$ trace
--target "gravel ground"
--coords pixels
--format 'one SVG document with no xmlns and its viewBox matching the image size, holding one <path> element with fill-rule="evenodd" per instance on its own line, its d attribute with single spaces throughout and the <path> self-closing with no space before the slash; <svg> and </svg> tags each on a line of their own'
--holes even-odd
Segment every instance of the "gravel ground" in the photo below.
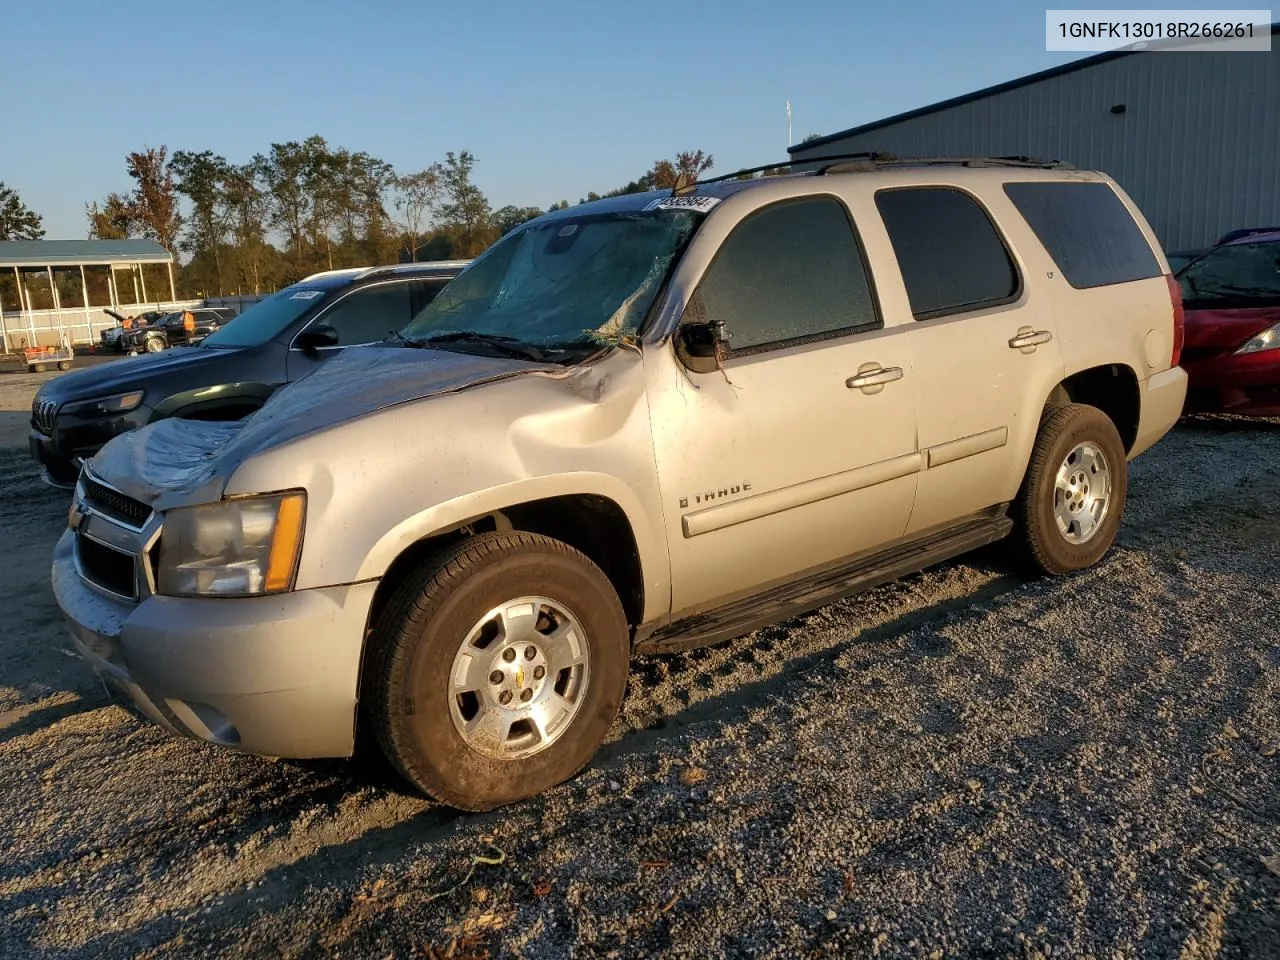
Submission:
<svg viewBox="0 0 1280 960">
<path fill-rule="evenodd" d="M 0 449 L 0 490 L 7 557 L 0 604 L 0 957 L 153 957 L 180 954 L 365 957 L 763 956 L 1272 958 L 1280 956 L 1280 577 L 1280 423 L 1207 420 L 1186 424 L 1132 466 L 1131 502 L 1118 546 L 1097 569 L 1054 581 L 1016 579 L 983 554 L 905 580 L 713 649 L 637 662 L 624 713 L 591 769 L 542 797 L 486 815 L 460 815 L 425 802 L 379 771 L 352 764 L 271 762 L 168 737 L 114 702 L 69 648 L 48 584 L 48 557 L 65 516 L 65 495 L 38 486 L 23 449 Z"/>
</svg>

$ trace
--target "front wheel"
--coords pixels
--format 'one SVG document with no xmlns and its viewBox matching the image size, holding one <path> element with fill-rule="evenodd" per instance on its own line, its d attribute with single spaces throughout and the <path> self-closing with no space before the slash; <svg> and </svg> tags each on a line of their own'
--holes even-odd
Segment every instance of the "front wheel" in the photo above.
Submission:
<svg viewBox="0 0 1280 960">
<path fill-rule="evenodd" d="M 491 533 L 462 542 L 431 560 L 394 593 L 373 629 L 367 692 L 369 711 L 381 749 L 402 774 L 424 792 L 458 809 L 486 810 L 537 794 L 573 776 L 592 758 L 619 711 L 625 693 L 629 655 L 629 631 L 619 599 L 607 577 L 590 559 L 562 542 L 532 533 Z"/>
<path fill-rule="evenodd" d="M 165 350 L 165 343 L 161 339 L 152 337 L 145 340 L 145 350 L 149 353 L 157 353 Z"/>
<path fill-rule="evenodd" d="M 1058 575 L 1088 567 L 1100 560 L 1114 542 L 1123 511 L 1127 490 L 1127 463 L 1125 449 L 1113 421 L 1098 408 L 1082 404 L 1065 404 L 1054 409 L 1041 424 L 1024 481 L 1012 511 L 1016 527 L 1010 543 L 1019 559 L 1040 573 Z"/>
</svg>

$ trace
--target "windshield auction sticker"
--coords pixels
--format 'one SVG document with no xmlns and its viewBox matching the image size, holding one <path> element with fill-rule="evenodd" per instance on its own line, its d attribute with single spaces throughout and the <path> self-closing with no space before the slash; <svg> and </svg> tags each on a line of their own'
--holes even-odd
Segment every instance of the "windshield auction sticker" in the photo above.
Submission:
<svg viewBox="0 0 1280 960">
<path fill-rule="evenodd" d="M 721 202 L 721 198 L 706 196 L 686 195 L 663 198 L 652 201 L 643 208 L 645 211 L 657 209 L 678 209 L 691 210 L 705 213 Z"/>
</svg>

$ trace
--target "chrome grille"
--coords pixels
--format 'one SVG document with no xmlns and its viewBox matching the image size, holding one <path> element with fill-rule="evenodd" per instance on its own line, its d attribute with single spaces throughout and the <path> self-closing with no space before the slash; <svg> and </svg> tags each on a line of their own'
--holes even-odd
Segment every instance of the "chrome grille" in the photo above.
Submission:
<svg viewBox="0 0 1280 960">
<path fill-rule="evenodd" d="M 97 481 L 86 474 L 82 478 L 82 485 L 85 503 L 92 509 L 105 516 L 139 529 L 145 524 L 153 512 L 149 506 Z"/>
<path fill-rule="evenodd" d="M 43 433 L 51 436 L 54 430 L 56 415 L 59 404 L 54 401 L 37 397 L 32 404 L 32 422 L 34 427 Z"/>
</svg>

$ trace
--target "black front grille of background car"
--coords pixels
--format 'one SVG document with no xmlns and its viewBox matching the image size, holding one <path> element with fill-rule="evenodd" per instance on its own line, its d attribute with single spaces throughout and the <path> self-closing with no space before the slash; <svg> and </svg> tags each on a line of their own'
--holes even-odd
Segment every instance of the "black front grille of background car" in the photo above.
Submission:
<svg viewBox="0 0 1280 960">
<path fill-rule="evenodd" d="M 114 594 L 131 599 L 136 599 L 135 564 L 132 556 L 100 543 L 78 533 L 75 544 L 81 572 L 88 581 Z"/>
<path fill-rule="evenodd" d="M 32 421 L 34 426 L 46 435 L 52 435 L 54 428 L 58 404 L 51 400 L 41 400 L 37 398 L 32 405 Z"/>
<path fill-rule="evenodd" d="M 90 507 L 107 516 L 137 528 L 142 527 L 151 516 L 152 510 L 145 504 L 95 481 L 86 475 L 83 479 L 85 499 Z"/>
</svg>

